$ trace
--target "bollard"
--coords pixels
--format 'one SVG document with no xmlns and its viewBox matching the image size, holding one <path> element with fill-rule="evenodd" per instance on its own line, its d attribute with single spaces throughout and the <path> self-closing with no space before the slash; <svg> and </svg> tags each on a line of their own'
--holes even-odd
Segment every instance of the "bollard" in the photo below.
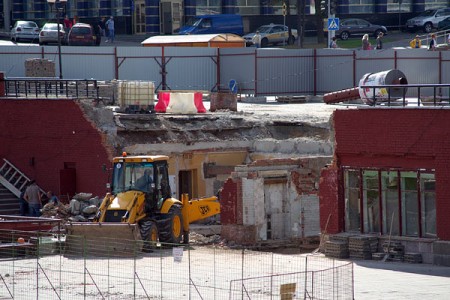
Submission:
<svg viewBox="0 0 450 300">
<path fill-rule="evenodd" d="M 4 72 L 0 72 L 0 97 L 4 97 L 6 96 L 5 91 L 5 81 Z"/>
</svg>

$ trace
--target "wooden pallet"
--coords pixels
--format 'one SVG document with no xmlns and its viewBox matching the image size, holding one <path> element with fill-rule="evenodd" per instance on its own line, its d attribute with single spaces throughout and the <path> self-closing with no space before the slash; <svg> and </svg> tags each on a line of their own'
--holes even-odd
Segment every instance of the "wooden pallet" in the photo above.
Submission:
<svg viewBox="0 0 450 300">
<path fill-rule="evenodd" d="M 306 96 L 280 96 L 276 98 L 276 101 L 282 103 L 307 103 Z"/>
</svg>

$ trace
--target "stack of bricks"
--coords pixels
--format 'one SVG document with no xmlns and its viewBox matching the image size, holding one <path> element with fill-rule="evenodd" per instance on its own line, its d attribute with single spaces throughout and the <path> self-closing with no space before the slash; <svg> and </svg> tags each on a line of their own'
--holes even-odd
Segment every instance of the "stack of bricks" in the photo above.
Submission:
<svg viewBox="0 0 450 300">
<path fill-rule="evenodd" d="M 35 58 L 30 58 L 32 59 L 27 59 L 25 62 L 25 71 L 26 77 L 55 77 L 56 72 L 55 71 L 55 63 L 52 61 L 47 59 Z"/>
<path fill-rule="evenodd" d="M 330 235 L 329 237 L 329 241 L 326 242 L 324 246 L 324 251 L 326 256 L 336 258 L 348 258 L 349 256 L 349 237 L 353 235 L 352 234 L 346 233 L 338 233 L 340 234 Z"/>
<path fill-rule="evenodd" d="M 325 243 L 325 255 L 328 257 L 336 258 L 341 259 L 350 257 L 349 256 L 348 243 L 347 243 L 343 241 L 336 241 L 330 240 Z"/>
<path fill-rule="evenodd" d="M 405 253 L 404 256 L 404 262 L 411 263 L 422 263 L 422 254 L 420 253 Z"/>
<path fill-rule="evenodd" d="M 392 261 L 403 261 L 404 259 L 404 246 L 399 242 L 384 242 L 383 245 L 383 249 L 384 253 L 388 254 L 389 260 Z"/>
<path fill-rule="evenodd" d="M 349 239 L 349 248 L 350 258 L 354 259 L 358 259 L 371 260 L 372 258 L 372 254 L 376 252 L 378 248 L 378 238 L 371 236 L 350 236 Z"/>
</svg>

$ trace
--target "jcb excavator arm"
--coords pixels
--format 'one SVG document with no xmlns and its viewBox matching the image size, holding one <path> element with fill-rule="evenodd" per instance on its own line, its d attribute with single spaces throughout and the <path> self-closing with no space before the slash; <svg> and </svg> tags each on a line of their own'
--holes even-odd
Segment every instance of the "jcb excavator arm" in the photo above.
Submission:
<svg viewBox="0 0 450 300">
<path fill-rule="evenodd" d="M 216 196 L 204 198 L 196 199 L 189 200 L 188 194 L 183 194 L 181 199 L 183 204 L 182 206 L 183 226 L 184 232 L 189 232 L 189 224 L 199 220 L 205 219 L 215 215 L 220 214 L 220 204 Z"/>
</svg>

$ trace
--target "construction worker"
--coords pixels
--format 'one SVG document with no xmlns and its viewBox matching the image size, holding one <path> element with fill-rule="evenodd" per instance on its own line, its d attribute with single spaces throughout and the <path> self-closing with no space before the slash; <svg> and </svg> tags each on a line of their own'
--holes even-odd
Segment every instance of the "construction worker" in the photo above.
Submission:
<svg viewBox="0 0 450 300">
<path fill-rule="evenodd" d="M 415 39 L 411 40 L 410 43 L 410 47 L 413 48 L 421 48 L 422 44 L 421 40 L 420 39 L 419 35 L 416 35 Z"/>
</svg>

